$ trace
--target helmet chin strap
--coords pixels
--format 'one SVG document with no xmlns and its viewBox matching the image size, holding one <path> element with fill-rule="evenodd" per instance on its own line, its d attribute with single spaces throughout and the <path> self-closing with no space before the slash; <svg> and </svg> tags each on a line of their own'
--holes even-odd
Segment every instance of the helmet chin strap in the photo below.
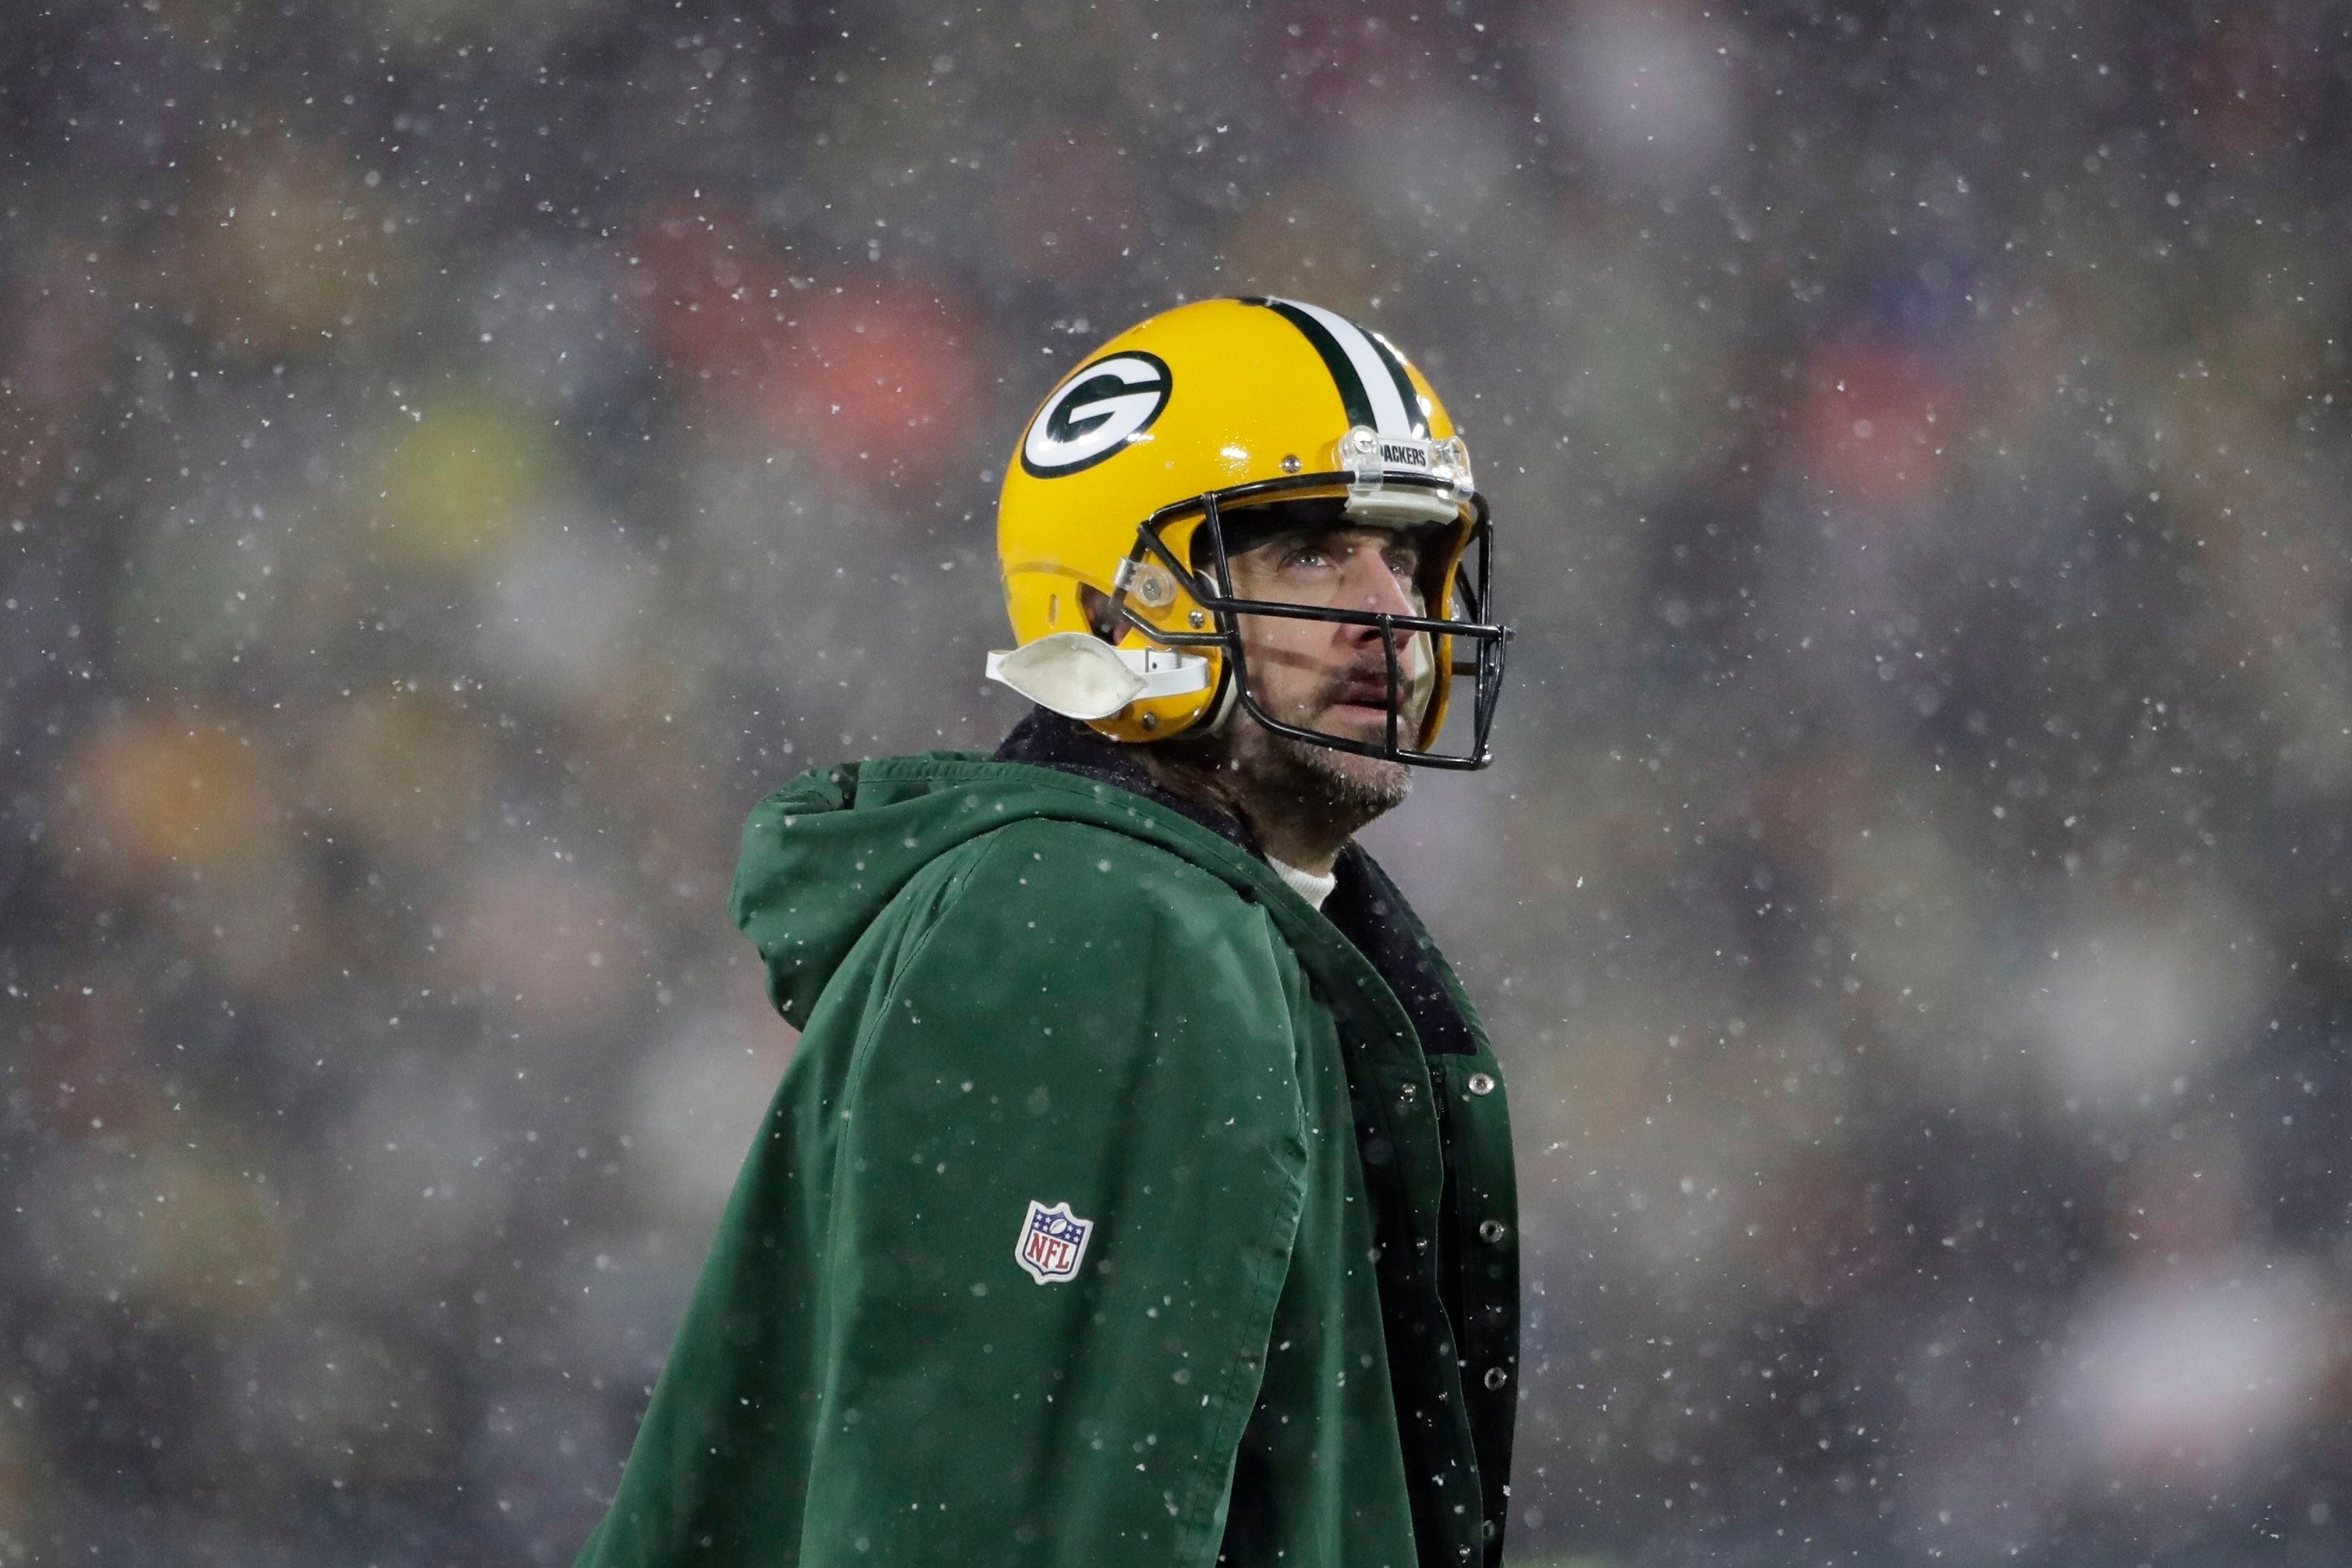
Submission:
<svg viewBox="0 0 2352 1568">
<path fill-rule="evenodd" d="M 991 650 L 987 656 L 985 674 L 1041 706 L 1069 718 L 1085 721 L 1106 720 L 1137 700 L 1186 695 L 1205 689 L 1209 683 L 1209 660 L 1198 655 L 1157 648 L 1116 648 L 1087 632 L 1071 631 L 1048 635 L 1013 650 Z"/>
<path fill-rule="evenodd" d="M 1229 663 L 1226 668 L 1223 689 L 1213 711 L 1186 733 L 1213 738 L 1222 734 L 1228 727 L 1239 707 L 1238 695 L 1240 682 L 1234 676 Z"/>
</svg>

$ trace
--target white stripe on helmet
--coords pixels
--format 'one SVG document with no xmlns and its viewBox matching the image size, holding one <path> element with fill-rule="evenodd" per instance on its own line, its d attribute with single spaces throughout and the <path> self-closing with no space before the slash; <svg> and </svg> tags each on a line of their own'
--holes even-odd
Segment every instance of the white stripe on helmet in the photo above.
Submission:
<svg viewBox="0 0 2352 1568">
<path fill-rule="evenodd" d="M 1362 384 L 1375 416 L 1377 433 L 1386 437 L 1415 437 L 1414 422 L 1400 396 L 1389 369 L 1365 333 L 1348 319 L 1324 308 L 1302 301 L 1285 300 L 1285 303 L 1313 317 L 1339 344 Z"/>
</svg>

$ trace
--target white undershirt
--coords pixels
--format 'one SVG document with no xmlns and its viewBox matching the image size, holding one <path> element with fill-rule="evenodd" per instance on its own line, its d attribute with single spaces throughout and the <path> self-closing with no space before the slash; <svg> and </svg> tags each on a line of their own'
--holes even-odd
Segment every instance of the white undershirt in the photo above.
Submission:
<svg viewBox="0 0 2352 1568">
<path fill-rule="evenodd" d="M 1317 875 L 1290 865 L 1279 859 L 1268 857 L 1269 863 L 1286 885 L 1312 906 L 1319 910 L 1337 884 L 1336 875 Z"/>
</svg>

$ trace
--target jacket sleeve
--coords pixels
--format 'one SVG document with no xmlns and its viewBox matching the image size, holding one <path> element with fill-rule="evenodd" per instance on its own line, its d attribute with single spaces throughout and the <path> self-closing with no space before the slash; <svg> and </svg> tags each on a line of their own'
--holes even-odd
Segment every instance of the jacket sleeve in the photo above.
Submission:
<svg viewBox="0 0 2352 1568">
<path fill-rule="evenodd" d="M 1255 1399 L 1302 1199 L 1306 1154 L 1286 985 L 1261 916 L 1207 876 L 1173 860 L 1134 881 L 1135 846 L 1066 825 L 1000 831 L 908 949 L 866 1018 L 845 1080 L 818 1302 L 817 1390 L 799 1561 L 808 1568 L 856 1564 L 1210 1564 L 1219 1543 L 1237 1445 Z M 1055 1211 L 1034 1251 L 1028 1248 L 1036 1208 Z"/>
</svg>

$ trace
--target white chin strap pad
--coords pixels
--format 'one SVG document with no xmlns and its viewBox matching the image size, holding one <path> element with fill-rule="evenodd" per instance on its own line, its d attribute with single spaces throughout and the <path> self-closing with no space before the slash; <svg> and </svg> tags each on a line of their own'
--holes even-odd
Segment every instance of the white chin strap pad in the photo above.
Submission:
<svg viewBox="0 0 2352 1568">
<path fill-rule="evenodd" d="M 985 675 L 1056 713 L 1084 721 L 1108 719 L 1138 699 L 1183 695 L 1205 689 L 1209 683 L 1207 659 L 1173 650 L 1116 648 L 1087 632 L 1052 633 L 1013 650 L 992 650 L 987 656 Z"/>
</svg>

